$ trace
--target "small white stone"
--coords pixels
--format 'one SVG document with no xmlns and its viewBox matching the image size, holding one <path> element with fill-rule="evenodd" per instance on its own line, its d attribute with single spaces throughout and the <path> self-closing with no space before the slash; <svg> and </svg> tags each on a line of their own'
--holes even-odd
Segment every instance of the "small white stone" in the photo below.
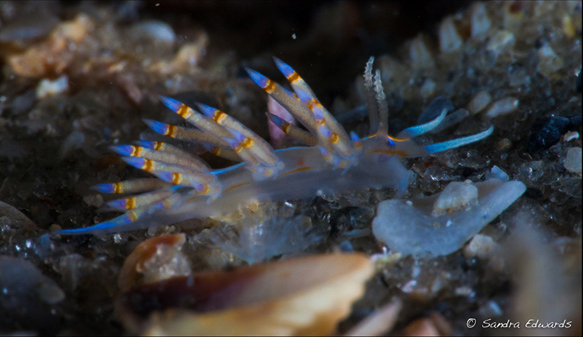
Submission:
<svg viewBox="0 0 583 337">
<path fill-rule="evenodd" d="M 411 64 L 414 69 L 421 69 L 430 68 L 435 65 L 432 54 L 427 45 L 422 35 L 418 35 L 415 39 L 412 40 L 409 49 L 409 57 Z"/>
<path fill-rule="evenodd" d="M 574 139 L 578 139 L 579 137 L 579 133 L 576 131 L 570 131 L 566 133 L 565 133 L 562 138 L 562 142 L 565 143 L 570 141 Z"/>
<path fill-rule="evenodd" d="M 499 250 L 499 246 L 491 237 L 480 234 L 476 234 L 472 239 L 466 246 L 463 251 L 464 251 L 464 255 L 468 258 L 478 257 L 480 259 L 487 259 Z"/>
<path fill-rule="evenodd" d="M 468 208 L 476 204 L 478 200 L 478 189 L 473 184 L 465 182 L 451 182 L 441 193 L 435 203 L 432 211 L 432 215 L 435 216 L 451 213 Z"/>
<path fill-rule="evenodd" d="M 507 49 L 512 47 L 515 43 L 515 37 L 513 33 L 505 30 L 501 30 L 494 33 L 487 45 L 487 50 L 495 54 L 499 54 Z"/>
<path fill-rule="evenodd" d="M 505 115 L 514 111 L 518 108 L 519 104 L 519 100 L 513 97 L 505 97 L 493 103 L 489 109 L 485 112 L 485 116 L 490 119 L 496 117 Z"/>
<path fill-rule="evenodd" d="M 495 178 L 504 181 L 509 181 L 509 177 L 507 173 L 500 168 L 498 166 L 494 165 L 491 170 L 491 171 L 486 173 L 485 177 L 488 179 Z"/>
<path fill-rule="evenodd" d="M 37 99 L 44 99 L 64 92 L 69 89 L 68 80 L 67 76 L 65 74 L 53 81 L 46 79 L 41 80 L 37 86 L 36 91 L 36 95 Z"/>
<path fill-rule="evenodd" d="M 481 111 L 485 108 L 491 103 L 492 99 L 491 95 L 486 91 L 481 91 L 475 95 L 470 102 L 467 107 L 468 110 L 473 114 L 479 113 Z"/>
<path fill-rule="evenodd" d="M 471 37 L 476 38 L 484 35 L 489 30 L 491 26 L 491 22 L 486 11 L 485 7 L 483 3 L 477 3 L 473 8 L 471 14 Z"/>
<path fill-rule="evenodd" d="M 423 98 L 427 98 L 432 97 L 435 91 L 436 83 L 430 79 L 426 79 L 424 83 L 420 89 L 420 93 Z"/>
<path fill-rule="evenodd" d="M 83 196 L 83 200 L 87 205 L 99 208 L 99 207 L 103 206 L 104 202 L 103 197 L 99 194 L 91 194 L 84 197 Z"/>
<path fill-rule="evenodd" d="M 564 167 L 570 172 L 582 176 L 582 147 L 573 147 L 568 150 L 564 163 Z"/>
<path fill-rule="evenodd" d="M 537 71 L 543 75 L 548 78 L 558 71 L 563 68 L 564 62 L 562 58 L 556 54 L 554 50 L 547 44 L 546 44 L 538 50 L 537 54 L 538 58 Z"/>
<path fill-rule="evenodd" d="M 439 30 L 440 50 L 443 52 L 451 52 L 455 51 L 460 48 L 463 42 L 456 28 L 451 16 L 443 20 L 440 25 Z"/>
</svg>

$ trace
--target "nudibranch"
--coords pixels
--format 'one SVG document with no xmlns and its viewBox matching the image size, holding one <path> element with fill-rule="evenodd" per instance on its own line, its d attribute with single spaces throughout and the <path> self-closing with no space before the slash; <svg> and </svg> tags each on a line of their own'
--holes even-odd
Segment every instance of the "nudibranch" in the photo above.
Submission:
<svg viewBox="0 0 583 337">
<path fill-rule="evenodd" d="M 157 141 L 140 141 L 135 145 L 120 145 L 111 147 L 128 164 L 148 172 L 156 177 L 95 185 L 98 192 L 132 195 L 106 203 L 110 208 L 123 212 L 121 216 L 86 228 L 66 229 L 54 232 L 60 234 L 110 233 L 170 224 L 193 218 L 222 216 L 251 203 L 264 200 L 287 200 L 307 198 L 323 193 L 335 193 L 354 190 L 392 188 L 400 195 L 405 194 L 412 175 L 401 163 L 401 158 L 422 156 L 455 148 L 484 139 L 492 133 L 493 127 L 476 134 L 439 143 L 420 145 L 414 139 L 442 125 L 448 109 L 443 108 L 421 124 L 404 129 L 395 137 L 388 135 L 388 107 L 378 68 L 373 76 L 373 57 L 367 62 L 364 75 L 370 122 L 370 135 L 362 138 L 352 131 L 349 135 L 320 102 L 305 81 L 287 64 L 274 57 L 275 63 L 291 84 L 292 92 L 254 70 L 245 68 L 251 79 L 268 94 L 286 109 L 304 126 L 305 130 L 274 115 L 267 115 L 283 132 L 306 145 L 275 150 L 263 139 L 231 116 L 215 108 L 202 104 L 191 107 L 169 97 L 159 97 L 164 105 L 197 128 L 187 128 L 149 120 L 144 121 L 154 131 L 165 136 L 185 141 L 198 142 L 215 155 L 242 162 L 236 165 L 220 169 L 213 169 L 201 159 L 168 143 Z"/>
</svg>

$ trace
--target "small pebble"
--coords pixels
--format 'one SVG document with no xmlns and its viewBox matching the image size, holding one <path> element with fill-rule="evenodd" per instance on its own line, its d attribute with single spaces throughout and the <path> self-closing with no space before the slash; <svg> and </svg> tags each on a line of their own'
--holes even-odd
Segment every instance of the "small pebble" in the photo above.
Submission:
<svg viewBox="0 0 583 337">
<path fill-rule="evenodd" d="M 486 118 L 493 118 L 505 115 L 514 111 L 518 108 L 519 100 L 513 97 L 505 97 L 493 103 L 489 109 L 485 113 Z"/>
<path fill-rule="evenodd" d="M 46 79 L 41 80 L 38 85 L 36 89 L 36 95 L 37 99 L 44 99 L 64 92 L 69 89 L 68 76 L 64 75 L 53 81 Z"/>
<path fill-rule="evenodd" d="M 455 51 L 460 48 L 463 42 L 456 28 L 452 17 L 450 16 L 443 20 L 440 25 L 439 30 L 440 50 L 443 52 L 451 52 Z"/>
<path fill-rule="evenodd" d="M 487 45 L 487 50 L 495 54 L 500 54 L 505 50 L 512 47 L 515 43 L 515 38 L 514 34 L 508 31 L 498 31 L 494 33 Z"/>
<path fill-rule="evenodd" d="M 412 41 L 409 47 L 409 55 L 412 65 L 413 69 L 421 69 L 430 68 L 434 66 L 434 62 L 432 54 L 424 40 L 423 36 L 419 35 Z"/>
<path fill-rule="evenodd" d="M 567 152 L 566 158 L 564 162 L 564 167 L 570 172 L 576 174 L 580 176 L 582 175 L 582 147 L 571 147 Z"/>
<path fill-rule="evenodd" d="M 539 59 L 537 67 L 537 71 L 546 77 L 549 78 L 558 71 L 563 68 L 564 62 L 562 58 L 556 54 L 554 50 L 547 44 L 546 44 L 538 50 L 537 54 Z"/>
<path fill-rule="evenodd" d="M 435 93 L 436 83 L 430 79 L 426 79 L 420 90 L 420 93 L 422 97 L 426 99 L 430 97 Z"/>
<path fill-rule="evenodd" d="M 505 151 L 511 148 L 512 146 L 512 142 L 507 138 L 502 138 L 496 145 L 496 149 L 499 151 Z"/>
<path fill-rule="evenodd" d="M 489 30 L 491 26 L 491 22 L 486 11 L 485 7 L 483 3 L 479 3 L 474 6 L 471 15 L 471 37 L 474 38 L 485 35 Z"/>
<path fill-rule="evenodd" d="M 579 133 L 575 131 L 570 131 L 566 133 L 565 133 L 562 138 L 562 142 L 565 143 L 575 139 L 578 139 L 579 137 Z"/>
<path fill-rule="evenodd" d="M 92 206 L 98 208 L 102 206 L 103 206 L 104 202 L 103 197 L 99 194 L 91 194 L 84 197 L 83 196 L 83 200 L 87 205 Z"/>
<path fill-rule="evenodd" d="M 442 192 L 434 204 L 432 215 L 435 216 L 456 212 L 470 207 L 478 203 L 478 190 L 472 183 L 458 182 L 451 182 Z"/>
<path fill-rule="evenodd" d="M 172 43 L 176 40 L 176 36 L 172 27 L 168 24 L 164 22 L 155 20 L 148 20 L 136 24 L 129 29 L 129 37 L 133 39 L 151 41 L 151 40 Z"/>
<path fill-rule="evenodd" d="M 49 228 L 49 232 L 52 232 L 62 230 L 62 227 L 58 224 L 51 224 Z"/>
<path fill-rule="evenodd" d="M 562 27 L 563 32 L 568 39 L 572 39 L 576 34 L 576 29 L 570 15 L 566 14 L 565 14 L 562 19 Z"/>
<path fill-rule="evenodd" d="M 472 258 L 477 257 L 480 259 L 488 259 L 499 250 L 499 245 L 490 237 L 486 235 L 476 234 L 472 239 L 466 246 L 463 251 L 465 256 L 468 258 Z"/>
<path fill-rule="evenodd" d="M 485 177 L 488 179 L 495 178 L 504 181 L 509 181 L 509 177 L 507 173 L 500 168 L 498 166 L 494 165 L 491 170 L 491 171 L 486 173 Z"/>
<path fill-rule="evenodd" d="M 492 100 L 492 98 L 490 94 L 486 91 L 481 91 L 475 95 L 470 102 L 467 107 L 467 108 L 472 114 L 476 114 L 480 112 L 489 105 Z"/>
</svg>

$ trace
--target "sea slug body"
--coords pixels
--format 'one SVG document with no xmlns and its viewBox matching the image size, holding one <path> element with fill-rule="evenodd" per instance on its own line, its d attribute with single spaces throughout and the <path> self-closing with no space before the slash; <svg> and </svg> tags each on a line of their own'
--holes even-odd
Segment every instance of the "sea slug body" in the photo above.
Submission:
<svg viewBox="0 0 583 337">
<path fill-rule="evenodd" d="M 435 144 L 419 145 L 414 138 L 442 126 L 449 108 L 442 104 L 432 104 L 442 110 L 424 115 L 419 125 L 404 129 L 395 137 L 388 135 L 388 109 L 378 68 L 373 77 L 372 56 L 365 69 L 365 86 L 368 98 L 371 135 L 361 138 L 353 132 L 348 134 L 320 102 L 305 81 L 287 64 L 275 57 L 275 63 L 291 84 L 293 93 L 254 70 L 246 69 L 252 80 L 288 111 L 304 126 L 305 130 L 274 115 L 268 117 L 289 136 L 306 145 L 275 150 L 263 139 L 235 119 L 215 108 L 198 103 L 196 109 L 169 97 L 159 97 L 165 105 L 197 128 L 196 130 L 149 120 L 144 121 L 152 130 L 167 137 L 201 143 L 210 151 L 219 156 L 240 161 L 237 165 L 221 169 L 212 169 L 201 159 L 167 143 L 156 141 L 141 141 L 134 145 L 120 145 L 111 147 L 128 164 L 153 174 L 156 178 L 132 180 L 96 185 L 95 189 L 103 193 L 134 194 L 108 203 L 109 207 L 126 213 L 113 219 L 86 228 L 66 229 L 54 232 L 60 234 L 110 233 L 169 224 L 193 218 L 224 215 L 253 201 L 302 199 L 314 196 L 321 192 L 332 193 L 373 188 L 394 188 L 399 196 L 405 194 L 412 175 L 400 162 L 401 158 L 416 157 L 447 150 L 482 140 L 492 134 L 493 126 L 476 134 Z"/>
</svg>

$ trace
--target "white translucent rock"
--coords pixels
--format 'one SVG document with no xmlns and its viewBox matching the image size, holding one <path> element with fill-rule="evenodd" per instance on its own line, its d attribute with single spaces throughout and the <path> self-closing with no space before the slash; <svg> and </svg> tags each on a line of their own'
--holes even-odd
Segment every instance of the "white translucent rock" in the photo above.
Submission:
<svg viewBox="0 0 583 337">
<path fill-rule="evenodd" d="M 165 22 L 154 20 L 148 20 L 136 24 L 129 29 L 130 37 L 137 40 L 141 40 L 152 39 L 156 41 L 160 41 L 169 43 L 173 43 L 176 39 L 176 35 L 171 26 Z"/>
<path fill-rule="evenodd" d="M 458 32 L 456 28 L 452 17 L 450 16 L 443 20 L 439 26 L 439 30 L 440 50 L 443 52 L 452 52 L 460 48 L 463 43 L 463 41 Z"/>
<path fill-rule="evenodd" d="M 465 247 L 463 251 L 465 256 L 469 258 L 477 257 L 481 259 L 487 259 L 500 250 L 500 246 L 490 237 L 486 235 L 476 234 Z"/>
<path fill-rule="evenodd" d="M 465 210 L 472 206 L 476 205 L 478 200 L 478 189 L 470 181 L 469 183 L 463 182 L 451 182 L 440 194 L 433 206 L 432 215 L 435 216 L 443 215 L 443 214 L 456 212 L 461 210 Z"/>
<path fill-rule="evenodd" d="M 414 69 L 421 69 L 430 68 L 435 65 L 432 54 L 424 39 L 423 35 L 419 35 L 414 39 L 412 40 L 409 49 L 409 57 L 411 64 Z"/>
<path fill-rule="evenodd" d="M 485 35 L 491 27 L 491 22 L 486 11 L 485 7 L 483 3 L 479 3 L 474 5 L 471 14 L 471 37 L 476 38 Z"/>
<path fill-rule="evenodd" d="M 41 100 L 64 92 L 69 89 L 68 76 L 64 75 L 53 81 L 46 79 L 41 80 L 38 85 L 36 89 L 36 95 L 37 99 Z"/>
<path fill-rule="evenodd" d="M 509 177 L 507 173 L 498 167 L 499 166 L 494 165 L 491 170 L 491 171 L 486 173 L 485 178 L 486 176 L 486 179 L 496 178 L 505 182 L 509 181 Z"/>
<path fill-rule="evenodd" d="M 501 30 L 493 34 L 489 41 L 487 46 L 487 50 L 497 55 L 508 49 L 512 48 L 516 42 L 514 34 L 512 32 Z"/>
<path fill-rule="evenodd" d="M 430 79 L 426 79 L 420 90 L 420 92 L 421 96 L 427 99 L 427 98 L 431 97 L 435 93 L 436 83 Z"/>
<path fill-rule="evenodd" d="M 475 95 L 470 102 L 467 107 L 469 111 L 473 114 L 479 113 L 481 111 L 489 105 L 492 100 L 492 98 L 490 94 L 486 91 L 481 91 Z"/>
<path fill-rule="evenodd" d="M 490 108 L 486 110 L 485 115 L 489 119 L 505 115 L 514 111 L 518 108 L 519 104 L 519 100 L 513 97 L 505 97 L 493 103 Z"/>
<path fill-rule="evenodd" d="M 578 139 L 580 136 L 578 132 L 576 131 L 570 131 L 566 133 L 565 133 L 562 138 L 561 141 L 565 143 L 575 139 Z"/>
<path fill-rule="evenodd" d="M 547 44 L 546 44 L 538 50 L 537 54 L 538 58 L 537 71 L 546 77 L 549 78 L 558 71 L 563 68 L 564 64 L 562 57 L 558 56 L 552 48 Z"/>
<path fill-rule="evenodd" d="M 564 167 L 570 172 L 580 175 L 582 174 L 582 147 L 573 147 L 568 150 L 564 163 Z"/>
<path fill-rule="evenodd" d="M 459 249 L 486 225 L 501 213 L 523 194 L 526 188 L 522 182 L 516 181 L 505 182 L 496 178 L 474 184 L 478 191 L 478 204 L 469 209 L 437 216 L 431 216 L 432 206 L 440 195 L 411 200 L 411 205 L 402 200 L 389 200 L 379 203 L 377 214 L 373 221 L 372 227 L 375 238 L 404 255 L 412 255 L 416 257 L 426 257 L 446 255 Z"/>
</svg>

